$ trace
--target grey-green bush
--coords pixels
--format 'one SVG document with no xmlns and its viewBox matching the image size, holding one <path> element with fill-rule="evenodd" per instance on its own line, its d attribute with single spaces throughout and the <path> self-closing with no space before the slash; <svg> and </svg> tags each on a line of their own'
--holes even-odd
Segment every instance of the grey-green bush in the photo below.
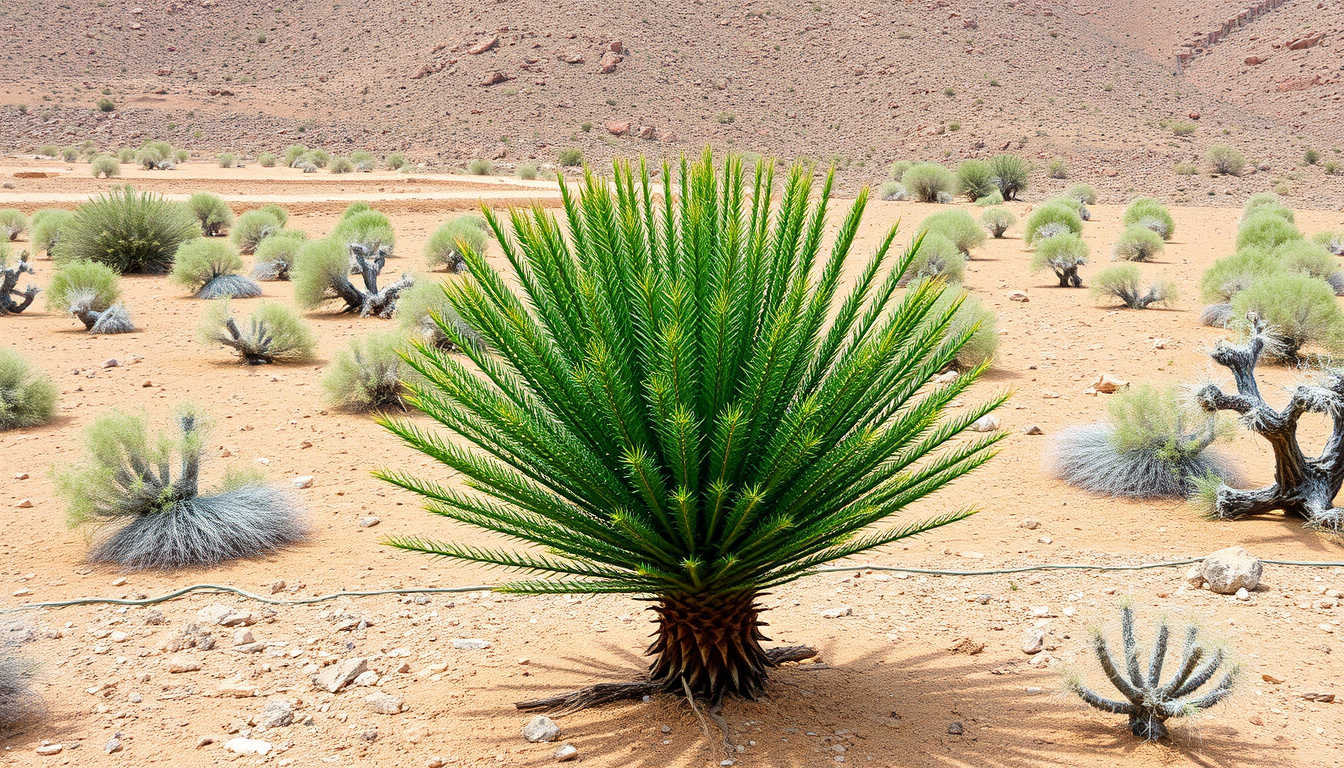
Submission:
<svg viewBox="0 0 1344 768">
<path fill-rule="evenodd" d="M 467 168 L 468 172 L 473 175 L 489 175 L 493 168 L 493 164 L 488 160 L 480 158 L 469 161 Z"/>
<path fill-rule="evenodd" d="M 963 161 L 958 165 L 956 173 L 957 181 L 957 193 L 965 196 L 973 202 L 997 190 L 993 174 L 987 162 L 972 159 Z"/>
<path fill-rule="evenodd" d="M 908 196 L 904 188 L 899 182 L 893 181 L 889 181 L 880 185 L 879 190 L 879 196 L 881 200 L 888 201 L 901 201 L 906 200 Z"/>
<path fill-rule="evenodd" d="M 350 153 L 349 160 L 356 171 L 363 172 L 371 172 L 374 168 L 376 163 L 373 155 L 366 151 L 358 150 Z"/>
<path fill-rule="evenodd" d="M 1121 264 L 1102 270 L 1093 277 L 1091 292 L 1094 299 L 1113 303 L 1118 301 L 1121 306 L 1132 309 L 1145 309 L 1152 305 L 1173 306 L 1177 298 L 1175 283 L 1169 280 L 1161 279 L 1150 282 L 1145 289 L 1141 284 L 1141 272 L 1135 264 Z"/>
<path fill-rule="evenodd" d="M 118 302 L 121 292 L 118 274 L 108 266 L 94 262 L 80 261 L 66 264 L 57 271 L 46 293 L 47 309 L 69 313 L 81 321 L 89 332 L 96 334 L 110 334 L 132 332 L 134 326 L 125 307 Z"/>
<path fill-rule="evenodd" d="M 223 199 L 216 195 L 204 192 L 199 192 L 191 195 L 188 199 L 186 205 L 195 217 L 199 224 L 203 235 L 207 237 L 213 237 L 221 235 L 224 229 L 232 226 L 235 220 L 232 211 Z"/>
<path fill-rule="evenodd" d="M 237 163 L 237 157 L 235 154 L 228 152 L 217 154 L 216 160 L 220 168 L 233 168 Z"/>
<path fill-rule="evenodd" d="M 981 224 L 991 236 L 997 239 L 1003 238 L 1005 233 L 1016 221 L 1015 215 L 1007 209 L 999 207 L 989 207 L 981 214 Z"/>
<path fill-rule="evenodd" d="M 8 640 L 0 639 L 0 738 L 5 738 L 20 725 L 36 719 L 42 711 L 42 699 L 30 684 L 37 668 L 34 663 L 12 654 Z"/>
<path fill-rule="evenodd" d="M 283 222 L 275 216 L 273 212 L 263 209 L 255 209 L 246 212 L 239 216 L 231 229 L 231 238 L 234 245 L 239 251 L 245 254 L 253 254 L 260 243 L 283 228 Z"/>
<path fill-rule="evenodd" d="M 50 376 L 36 369 L 19 353 L 8 348 L 0 347 L 0 432 L 44 424 L 54 419 L 59 390 Z"/>
<path fill-rule="evenodd" d="M 319 168 L 325 168 L 331 163 L 331 155 L 323 149 L 311 149 L 305 153 L 302 159 Z"/>
<path fill-rule="evenodd" d="M 332 233 L 332 237 L 350 246 L 358 244 L 364 247 L 369 253 L 380 252 L 386 257 L 392 257 L 396 242 L 394 230 L 388 217 L 379 211 L 370 209 L 356 212 L 345 216 Z"/>
<path fill-rule="evenodd" d="M 1140 225 L 1151 230 L 1161 236 L 1163 240 L 1169 240 L 1174 235 L 1175 229 L 1174 221 L 1165 205 L 1152 198 L 1137 198 L 1127 207 L 1122 220 L 1125 225 Z"/>
<path fill-rule="evenodd" d="M 37 274 L 31 264 L 27 250 L 19 253 L 16 262 L 11 266 L 12 250 L 8 243 L 0 241 L 0 316 L 20 313 L 27 309 L 41 290 L 38 286 L 30 284 L 20 291 L 17 286 L 19 279 L 25 274 Z"/>
<path fill-rule="evenodd" d="M 397 333 L 389 332 L 351 339 L 349 346 L 336 356 L 322 382 L 328 404 L 340 410 L 351 412 L 385 411 L 395 409 L 404 412 L 407 408 L 404 379 L 412 369 L 404 362 L 397 348 L 406 340 Z"/>
<path fill-rule="evenodd" d="M 198 239 L 183 244 L 176 253 L 172 269 L 169 274 L 169 281 L 193 291 L 194 298 L 205 299 L 234 298 L 249 298 L 261 295 L 261 288 L 256 283 L 240 274 L 244 265 L 237 251 L 227 243 L 220 240 Z"/>
<path fill-rule="evenodd" d="M 400 294 L 414 283 L 414 277 L 406 273 L 397 281 L 383 288 L 378 288 L 378 280 L 385 263 L 385 254 L 381 251 L 369 252 L 360 244 L 347 245 L 334 237 L 305 243 L 297 256 L 292 273 L 295 300 L 302 308 L 317 309 L 330 302 L 343 302 L 340 312 L 356 312 L 362 317 L 373 315 L 388 318 L 395 313 Z M 352 258 L 364 285 L 362 290 L 354 286 L 348 278 Z"/>
<path fill-rule="evenodd" d="M 1225 144 L 1215 144 L 1208 149 L 1207 158 L 1214 170 L 1219 174 L 1239 176 L 1244 172 L 1246 164 L 1245 156 L 1237 150 Z"/>
<path fill-rule="evenodd" d="M 950 282 L 960 283 L 964 277 L 965 265 L 965 257 L 953 242 L 943 235 L 936 233 L 929 233 L 924 235 L 917 253 L 900 279 L 902 285 L 930 278 L 941 277 Z"/>
<path fill-rule="evenodd" d="M 1061 180 L 1067 178 L 1069 174 L 1068 164 L 1066 160 L 1062 158 L 1054 158 L 1048 163 L 1047 174 L 1048 178 Z"/>
<path fill-rule="evenodd" d="M 1306 275 L 1283 272 L 1269 275 L 1236 295 L 1232 300 L 1232 317 L 1243 318 L 1251 312 L 1268 324 L 1267 336 L 1276 342 L 1265 351 L 1272 356 L 1289 361 L 1298 361 L 1304 348 L 1316 347 L 1334 355 L 1344 351 L 1344 313 L 1340 309 L 1330 286 L 1323 281 Z"/>
<path fill-rule="evenodd" d="M 888 170 L 888 180 L 899 182 L 902 178 L 905 172 L 916 163 L 904 160 L 897 160 L 892 163 Z"/>
<path fill-rule="evenodd" d="M 1005 202 L 1000 192 L 996 188 L 988 194 L 976 199 L 975 204 L 979 207 L 988 207 L 1001 205 Z"/>
<path fill-rule="evenodd" d="M 122 274 L 139 272 L 162 273 L 171 268 L 174 254 L 182 243 L 200 237 L 200 227 L 184 204 L 172 201 L 152 192 L 138 193 L 130 187 L 116 188 L 76 207 L 68 227 L 64 228 L 52 254 L 57 263 L 85 260 L 103 263 Z"/>
<path fill-rule="evenodd" d="M 1157 232 L 1150 228 L 1138 223 L 1134 223 L 1127 226 L 1122 232 L 1113 247 L 1113 258 L 1117 260 L 1143 262 L 1152 260 L 1164 250 L 1164 244 L 1162 236 Z"/>
<path fill-rule="evenodd" d="M 276 166 L 277 158 L 273 153 L 267 152 L 262 152 L 257 155 L 257 162 L 259 166 L 268 168 Z"/>
<path fill-rule="evenodd" d="M 1286 213 L 1285 217 L 1291 224 L 1294 220 L 1294 213 L 1283 205 L 1281 199 L 1272 192 L 1261 192 L 1251 195 L 1243 206 L 1242 221 L 1258 210 L 1267 207 L 1281 209 Z"/>
<path fill-rule="evenodd" d="M 400 170 L 407 165 L 407 161 L 403 153 L 399 152 L 392 152 L 385 156 L 384 161 L 385 167 L 391 170 Z"/>
<path fill-rule="evenodd" d="M 1293 224 L 1267 208 L 1262 208 L 1244 219 L 1239 226 L 1236 243 L 1238 249 L 1249 247 L 1258 247 L 1271 250 L 1291 241 L 1302 239 L 1302 235 Z"/>
<path fill-rule="evenodd" d="M 304 156 L 308 151 L 308 147 L 301 144 L 294 144 L 287 148 L 284 157 L 286 166 L 292 166 Z"/>
<path fill-rule="evenodd" d="M 212 301 L 198 328 L 199 337 L 204 345 L 221 344 L 233 350 L 241 362 L 251 365 L 278 363 L 306 362 L 312 359 L 316 341 L 306 323 L 292 311 L 283 305 L 273 302 L 261 302 L 241 325 L 232 317 L 227 299 Z"/>
<path fill-rule="evenodd" d="M 330 173 L 337 174 L 346 174 L 354 171 L 355 167 L 352 161 L 344 157 L 337 157 L 330 162 L 328 169 Z"/>
<path fill-rule="evenodd" d="M 252 279 L 264 281 L 286 281 L 290 279 L 290 272 L 299 251 L 307 238 L 307 234 L 299 230 L 283 229 L 262 241 L 256 248 L 254 264 L 251 273 Z"/>
<path fill-rule="evenodd" d="M 1085 205 L 1095 205 L 1097 202 L 1097 194 L 1094 188 L 1090 185 L 1081 183 L 1072 185 L 1064 194 L 1063 196 L 1078 200 Z"/>
<path fill-rule="evenodd" d="M 1067 234 L 1080 235 L 1082 231 L 1082 221 L 1075 209 L 1062 202 L 1052 202 L 1035 209 L 1027 218 L 1024 231 L 1024 240 L 1029 244 L 1036 244 L 1040 241 Z"/>
<path fill-rule="evenodd" d="M 90 164 L 90 169 L 91 175 L 95 178 L 101 177 L 109 179 L 120 176 L 120 165 L 117 158 L 110 155 L 99 155 L 92 160 Z"/>
<path fill-rule="evenodd" d="M 1311 241 L 1312 242 L 1323 247 L 1326 251 L 1335 256 L 1344 256 L 1344 229 L 1338 230 L 1329 230 L 1318 232 L 1312 236 Z"/>
<path fill-rule="evenodd" d="M 933 203 L 950 201 L 952 194 L 956 187 L 956 179 L 952 172 L 942 165 L 931 163 L 921 163 L 908 169 L 902 177 L 901 184 L 912 198 L 918 202 Z"/>
<path fill-rule="evenodd" d="M 449 300 L 442 284 L 428 281 L 420 281 L 404 291 L 398 303 L 396 315 L 400 326 L 407 335 L 446 351 L 457 351 L 464 344 L 480 347 L 483 343 L 480 336 L 463 321 Z"/>
<path fill-rule="evenodd" d="M 450 272 L 456 273 L 464 271 L 465 265 L 462 247 L 466 247 L 478 252 L 483 252 L 486 245 L 486 235 L 475 223 L 463 217 L 445 222 L 438 227 L 425 244 L 424 253 L 428 266 L 431 270 L 442 266 Z"/>
<path fill-rule="evenodd" d="M 1000 194 L 1005 201 L 1015 200 L 1028 188 L 1031 165 L 1021 158 L 1010 154 L 1001 154 L 989 160 L 989 165 Z"/>
<path fill-rule="evenodd" d="M 955 367 L 963 371 L 972 370 L 984 365 L 991 365 L 995 360 L 999 343 L 996 315 L 981 304 L 977 298 L 962 291 L 945 289 L 929 314 L 929 318 L 941 317 L 957 300 L 961 301 L 947 330 L 948 343 L 954 343 L 965 334 L 970 333 L 968 340 L 957 352 Z"/>
<path fill-rule="evenodd" d="M 952 241 L 963 254 L 968 257 L 971 250 L 983 244 L 986 239 L 986 233 L 965 210 L 955 209 L 931 214 L 920 223 L 919 230 L 940 234 Z"/>
<path fill-rule="evenodd" d="M 303 539 L 308 533 L 302 509 L 292 491 L 265 484 L 258 470 L 226 471 L 216 490 L 201 493 L 202 454 L 209 430 L 203 413 L 188 405 L 177 412 L 175 433 L 151 434 L 145 418 L 114 412 L 97 418 L 86 431 L 86 459 L 80 464 L 56 472 L 56 488 L 67 501 L 67 523 L 73 528 L 93 528 L 95 539 L 88 560 L 133 569 L 172 569 L 209 566 L 239 558 L 256 557 Z"/>
<path fill-rule="evenodd" d="M 577 148 L 566 148 L 560 150 L 558 154 L 558 162 L 563 167 L 578 167 L 583 165 L 583 154 L 581 150 Z M 485 173 L 489 173 L 488 164 L 485 171 Z"/>
<path fill-rule="evenodd" d="M 136 152 L 135 161 L 146 170 L 168 170 L 173 168 L 175 164 L 173 148 L 167 143 L 162 141 L 148 141 Z"/>
<path fill-rule="evenodd" d="M 1089 262 L 1089 248 L 1079 235 L 1067 232 L 1039 240 L 1036 244 L 1029 266 L 1032 273 L 1048 270 L 1053 271 L 1058 279 L 1060 287 L 1082 287 L 1082 281 L 1077 269 Z"/>
<path fill-rule="evenodd" d="M 1307 275 L 1325 281 L 1339 296 L 1344 289 L 1344 273 L 1340 272 L 1339 262 L 1322 246 L 1302 240 L 1292 240 L 1273 250 L 1272 254 L 1279 262 L 1282 269 L 1287 272 Z"/>
<path fill-rule="evenodd" d="M 14 241 L 28 229 L 28 221 L 24 214 L 17 209 L 0 209 L 0 235 L 9 241 Z"/>
<path fill-rule="evenodd" d="M 32 231 L 30 237 L 30 243 L 34 251 L 44 251 L 49 259 L 64 233 L 70 228 L 74 217 L 71 211 L 55 209 L 44 209 L 34 214 L 32 218 Z"/>
<path fill-rule="evenodd" d="M 538 176 L 538 169 L 535 163 L 521 163 L 516 167 L 515 172 L 516 177 L 523 180 L 535 180 Z"/>
</svg>

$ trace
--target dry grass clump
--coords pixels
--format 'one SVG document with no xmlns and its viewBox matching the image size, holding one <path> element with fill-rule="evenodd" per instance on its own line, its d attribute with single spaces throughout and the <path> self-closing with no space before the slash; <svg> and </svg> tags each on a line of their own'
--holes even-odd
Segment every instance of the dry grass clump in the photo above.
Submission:
<svg viewBox="0 0 1344 768">
<path fill-rule="evenodd" d="M 10 649 L 5 641 L 0 641 L 0 739 L 6 738 L 9 730 L 31 720 L 42 712 L 42 702 L 40 697 L 30 684 L 37 668 L 32 662 L 12 654 Z"/>
<path fill-rule="evenodd" d="M 227 299 L 214 301 L 203 317 L 197 333 L 204 344 L 221 344 L 233 350 L 247 365 L 299 362 L 312 360 L 316 340 L 306 323 L 284 305 L 272 302 L 261 302 L 241 326 L 231 315 Z"/>
<path fill-rule="evenodd" d="M 1163 279 L 1152 281 L 1146 288 L 1141 287 L 1141 276 L 1139 268 L 1133 264 L 1123 264 L 1110 267 L 1095 275 L 1091 292 L 1094 299 L 1119 301 L 1122 306 L 1132 309 L 1145 309 L 1155 304 L 1168 307 L 1173 306 L 1177 298 L 1177 290 L 1174 281 Z"/>
<path fill-rule="evenodd" d="M 0 347 L 0 431 L 36 426 L 46 423 L 54 419 L 59 390 L 50 376 L 32 367 L 24 357 L 11 349 Z"/>
<path fill-rule="evenodd" d="M 111 334 L 131 332 L 135 329 L 128 312 L 118 301 L 121 292 L 118 273 L 105 265 L 93 262 L 72 262 L 61 267 L 54 276 L 47 292 L 46 306 L 52 310 L 70 313 L 82 322 L 88 331 L 95 334 Z"/>
<path fill-rule="evenodd" d="M 34 213 L 30 221 L 32 230 L 30 237 L 30 244 L 34 251 L 45 252 L 48 259 L 52 259 L 52 254 L 63 235 L 71 226 L 74 216 L 71 211 L 56 209 L 43 209 Z"/>
<path fill-rule="evenodd" d="M 223 230 L 233 225 L 235 220 L 232 211 L 224 200 L 218 196 L 210 193 L 200 192 L 191 195 L 188 199 L 186 204 L 199 223 L 204 236 L 213 237 L 221 235 Z"/>
<path fill-rule="evenodd" d="M 1001 196 L 1004 201 L 1015 200 L 1028 189 L 1031 166 L 1028 162 L 1017 156 L 1009 154 L 1000 154 L 990 160 L 989 165 L 996 185 Z"/>
<path fill-rule="evenodd" d="M 1210 164 L 1218 174 L 1239 176 L 1244 172 L 1246 165 L 1246 158 L 1241 152 L 1225 144 L 1215 144 L 1208 149 L 1207 158 Z"/>
<path fill-rule="evenodd" d="M 0 236 L 9 241 L 14 241 L 29 228 L 28 220 L 20 210 L 11 208 L 12 209 L 0 209 Z"/>
<path fill-rule="evenodd" d="M 963 161 L 958 165 L 956 173 L 957 188 L 957 194 L 964 195 L 972 202 L 998 191 L 992 170 L 987 162 L 972 159 Z"/>
<path fill-rule="evenodd" d="M 981 214 L 981 223 L 991 236 L 997 239 L 1003 238 L 1006 232 L 1017 220 L 1015 215 L 1010 211 L 1001 207 L 989 207 Z"/>
<path fill-rule="evenodd" d="M 412 370 L 401 357 L 398 348 L 405 340 L 404 336 L 390 332 L 352 339 L 348 347 L 338 354 L 322 381 L 328 403 L 338 409 L 350 412 L 385 411 L 395 409 L 401 411 L 407 410 L 405 376 Z"/>
<path fill-rule="evenodd" d="M 959 283 L 963 280 L 965 268 L 965 256 L 950 239 L 940 233 L 928 233 L 923 236 L 916 254 L 900 279 L 902 285 L 926 279 L 941 278 L 950 283 Z"/>
<path fill-rule="evenodd" d="M 241 256 L 227 243 L 219 240 L 197 239 L 184 244 L 178 249 L 169 277 L 169 281 L 194 291 L 194 297 L 199 299 L 248 298 L 261 295 L 261 288 L 256 283 L 240 274 L 244 266 Z"/>
</svg>

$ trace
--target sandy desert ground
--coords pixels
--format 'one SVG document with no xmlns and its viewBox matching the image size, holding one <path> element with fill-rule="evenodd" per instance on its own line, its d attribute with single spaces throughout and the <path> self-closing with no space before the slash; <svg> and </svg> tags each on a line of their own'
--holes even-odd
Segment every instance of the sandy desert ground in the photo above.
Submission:
<svg viewBox="0 0 1344 768">
<path fill-rule="evenodd" d="M 1083 393 L 1100 372 L 1136 383 L 1187 383 L 1214 372 L 1204 350 L 1225 333 L 1198 325 L 1197 276 L 1215 259 L 1232 251 L 1237 208 L 1173 208 L 1178 233 L 1161 260 L 1142 269 L 1174 278 L 1185 296 L 1172 310 L 1117 311 L 1029 271 L 1019 225 L 974 253 L 965 286 L 999 315 L 1001 356 L 974 394 L 1015 393 L 999 415 L 1010 435 L 994 462 L 908 514 L 975 505 L 976 517 L 770 594 L 767 633 L 776 644 L 814 644 L 820 658 L 775 671 L 767 700 L 724 705 L 731 746 L 678 698 L 604 707 L 557 719 L 580 764 L 599 766 L 942 766 L 1333 766 L 1344 763 L 1344 610 L 1324 592 L 1344 588 L 1344 569 L 1266 565 L 1263 585 L 1244 603 L 1187 586 L 1183 567 L 1103 572 L 1082 570 L 939 577 L 860 568 L 870 564 L 939 569 L 991 569 L 1043 564 L 1129 565 L 1185 559 L 1239 543 L 1261 558 L 1344 562 L 1341 543 L 1277 516 L 1238 522 L 1206 522 L 1182 503 L 1096 498 L 1046 478 L 1040 469 L 1043 450 L 1058 429 L 1102 418 L 1107 396 Z M 388 326 L 386 321 L 320 314 L 307 317 L 320 337 L 319 360 L 309 365 L 246 367 L 194 340 L 203 305 L 159 277 L 127 276 L 125 300 L 142 330 L 126 336 L 90 337 L 72 318 L 39 307 L 0 321 L 0 340 L 55 376 L 62 390 L 59 417 L 45 426 L 0 433 L 0 608 L 86 596 L 143 597 L 198 583 L 227 584 L 289 601 L 340 591 L 490 585 L 501 574 L 399 552 L 379 544 L 384 535 L 419 533 L 483 543 L 488 537 L 429 516 L 409 497 L 371 477 L 372 468 L 399 467 L 447 480 L 442 470 L 401 446 L 369 419 L 328 410 L 318 385 L 325 364 L 351 337 Z M 264 604 L 229 595 L 198 593 L 150 607 L 90 606 L 0 614 L 0 627 L 37 663 L 47 717 L 2 741 L 0 765 L 538 766 L 552 764 L 556 744 L 527 744 L 513 701 L 638 674 L 650 627 L 642 603 L 625 598 L 503 597 L 478 589 L 461 593 L 347 598 L 305 606 Z M 204 405 L 216 418 L 208 472 L 259 464 L 277 482 L 311 474 L 313 486 L 301 492 L 315 533 L 307 543 L 266 558 L 186 573 L 126 573 L 85 563 L 85 537 L 66 528 L 48 470 L 78 455 L 82 427 L 109 408 L 142 409 L 159 418 L 185 399 Z M 1233 647 L 1246 672 L 1236 696 L 1198 720 L 1177 725 L 1170 743 L 1139 743 L 1116 716 L 1102 715 L 1061 693 L 1055 662 L 1087 664 L 1087 627 L 1116 619 L 1115 605 L 1127 595 L 1146 616 L 1194 617 Z M 444 217 L 476 205 L 555 204 L 553 184 L 380 173 L 313 179 L 291 169 L 221 169 L 193 162 L 168 173 L 127 172 L 124 181 L 177 196 L 204 189 L 222 194 L 239 211 L 274 200 L 291 212 L 290 226 L 325 235 L 350 200 L 365 199 L 391 216 L 399 241 L 388 273 L 423 272 L 419 252 L 426 237 Z M 85 167 L 9 158 L 0 160 L 0 207 L 68 207 L 111 182 L 91 180 Z M 873 202 L 860 232 L 861 255 L 898 219 L 905 233 L 942 206 Z M 333 695 L 312 688 L 312 667 L 357 656 L 380 676 L 375 688 L 352 687 Z M 1120 229 L 1120 206 L 1098 205 L 1084 231 L 1098 269 Z M 1243 432 L 1229 448 L 1250 480 L 1265 481 L 1272 471 L 1266 444 Z M 215 636 L 213 650 L 167 652 L 170 640 L 193 621 Z M 293 725 L 262 730 L 250 725 L 269 701 L 293 703 Z M 246 733 L 277 746 L 266 759 L 226 753 L 223 741 Z M 1344 226 L 1340 211 L 1297 209 L 1303 232 Z M 405 712 L 378 715 L 365 702 L 375 689 L 404 700 Z M 1030 657 L 1020 648 L 1024 631 L 1040 624 L 1049 630 L 1045 652 Z M 1301 375 L 1281 367 L 1265 367 L 1271 393 Z M 264 645 L 257 654 L 233 651 L 239 628 Z M 289 283 L 264 283 L 266 298 L 289 300 Z M 458 638 L 489 641 L 483 650 L 455 650 Z M 953 651 L 963 637 L 985 646 L 978 654 Z M 1305 693 L 1336 693 L 1337 703 L 1306 700 Z M 53 265 L 39 260 L 38 285 L 48 282 Z M 224 612 L 247 627 L 211 625 Z M 1017 288 L 1029 292 L 1026 304 L 1005 298 Z M 38 756 L 45 744 L 63 744 L 58 755 Z M 824 610 L 847 607 L 848 615 L 823 619 Z M 37 170 L 50 178 L 15 178 Z"/>
</svg>

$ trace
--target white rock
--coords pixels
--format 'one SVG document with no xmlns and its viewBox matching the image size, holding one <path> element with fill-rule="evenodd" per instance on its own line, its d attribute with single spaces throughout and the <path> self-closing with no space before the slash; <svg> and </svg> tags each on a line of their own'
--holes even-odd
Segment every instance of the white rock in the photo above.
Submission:
<svg viewBox="0 0 1344 768">
<path fill-rule="evenodd" d="M 1241 546 L 1233 546 L 1210 554 L 1202 561 L 1202 575 L 1212 591 L 1221 594 L 1235 594 L 1238 589 L 1254 590 L 1258 586 L 1262 573 L 1262 566 L 1260 561 Z"/>
<path fill-rule="evenodd" d="M 1022 651 L 1029 655 L 1039 654 L 1044 648 L 1045 632 L 1044 628 L 1034 627 L 1026 630 L 1023 635 L 1022 642 Z"/>
<path fill-rule="evenodd" d="M 35 750 L 38 755 L 46 756 L 50 756 L 58 754 L 62 752 L 63 748 L 63 744 L 46 744 L 38 747 Z"/>
<path fill-rule="evenodd" d="M 1019 527 L 1031 530 L 1038 528 L 1041 523 L 1037 520 L 1028 518 L 1023 520 L 1019 523 Z"/>
<path fill-rule="evenodd" d="M 1250 600 L 1250 594 L 1246 588 L 1242 587 L 1237 590 L 1235 594 L 1235 598 L 1236 600 L 1245 602 Z"/>
<path fill-rule="evenodd" d="M 173 656 L 168 661 L 167 666 L 168 672 L 174 674 L 198 671 L 202 668 L 201 662 L 193 658 L 182 656 Z"/>
<path fill-rule="evenodd" d="M 1192 586 L 1198 589 L 1203 586 L 1204 582 L 1203 571 L 1203 562 L 1195 563 L 1187 572 L 1184 579 Z"/>
<path fill-rule="evenodd" d="M 553 741 L 560 734 L 560 728 L 553 720 L 543 715 L 537 715 L 522 728 L 522 736 L 527 742 L 537 743 Z"/>
<path fill-rule="evenodd" d="M 852 615 L 853 611 L 851 606 L 840 606 L 838 607 L 826 609 L 820 612 L 820 617 L 828 619 L 833 619 Z"/>
<path fill-rule="evenodd" d="M 272 748 L 271 744 L 263 741 L 245 738 L 234 738 L 225 743 L 225 749 L 240 755 L 244 755 L 265 756 L 271 752 Z"/>
<path fill-rule="evenodd" d="M 311 487 L 315 478 L 312 476 L 299 476 L 291 479 L 291 482 L 296 489 L 305 489 Z"/>
<path fill-rule="evenodd" d="M 1123 380 L 1108 373 L 1101 373 L 1097 377 L 1090 386 L 1091 389 L 1104 394 L 1111 394 L 1129 386 L 1128 382 Z"/>
<path fill-rule="evenodd" d="M 367 658 L 353 658 L 342 660 L 321 670 L 313 676 L 313 686 L 331 693 L 337 693 L 348 685 L 367 670 Z"/>
<path fill-rule="evenodd" d="M 365 705 L 374 713 L 386 715 L 394 715 L 400 713 L 404 708 L 404 703 L 401 698 L 384 693 L 378 692 L 369 696 L 364 699 Z"/>
<path fill-rule="evenodd" d="M 377 526 L 382 521 L 378 517 L 370 515 L 362 517 L 358 520 L 359 527 L 366 528 Z"/>
<path fill-rule="evenodd" d="M 577 748 L 570 744 L 563 744 L 555 750 L 554 757 L 557 762 L 567 762 L 576 759 L 578 752 Z"/>
<path fill-rule="evenodd" d="M 34 506 L 32 500 L 27 498 L 23 498 L 16 505 L 17 508 L 28 509 Z"/>
<path fill-rule="evenodd" d="M 977 432 L 991 432 L 999 430 L 1001 425 L 999 420 L 994 414 L 987 414 L 978 419 L 969 426 L 969 430 Z"/>
<path fill-rule="evenodd" d="M 466 639 L 453 639 L 451 642 L 453 648 L 457 650 L 483 650 L 491 647 L 491 643 L 483 639 L 471 638 Z"/>
<path fill-rule="evenodd" d="M 380 679 L 379 675 L 375 672 L 370 670 L 362 673 L 355 678 L 352 684 L 358 687 L 367 687 L 376 686 Z"/>
</svg>

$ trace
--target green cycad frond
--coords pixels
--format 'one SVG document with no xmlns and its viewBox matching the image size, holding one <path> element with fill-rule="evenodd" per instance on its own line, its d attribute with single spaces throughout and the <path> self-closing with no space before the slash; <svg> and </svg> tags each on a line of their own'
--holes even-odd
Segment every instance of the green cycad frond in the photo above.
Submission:
<svg viewBox="0 0 1344 768">
<path fill-rule="evenodd" d="M 407 399 L 454 435 L 451 439 L 400 419 L 382 423 L 408 444 L 462 474 L 467 489 L 450 488 L 388 470 L 381 478 L 426 498 L 430 511 L 534 546 L 522 553 L 410 538 L 390 539 L 391 546 L 559 578 L 510 583 L 505 589 L 523 592 L 699 593 L 765 588 L 796 579 L 820 565 L 963 519 L 970 509 L 885 528 L 882 522 L 989 460 L 1001 435 L 962 437 L 971 423 L 1003 402 L 1003 395 L 951 415 L 948 410 L 984 370 L 981 366 L 937 387 L 930 381 L 949 367 L 976 328 L 949 330 L 961 301 L 939 302 L 946 285 L 930 279 L 899 292 L 898 280 L 917 253 L 918 239 L 904 253 L 894 247 L 894 226 L 851 280 L 844 274 L 867 199 L 866 190 L 853 203 L 826 251 L 823 246 L 832 176 L 817 189 L 811 169 L 797 164 L 783 177 L 777 200 L 775 166 L 759 162 L 749 177 L 732 157 L 716 170 L 708 151 L 700 161 L 664 167 L 657 187 L 647 167 L 616 163 L 611 181 L 587 173 L 576 190 L 560 180 L 565 226 L 541 208 L 484 214 L 517 281 L 507 281 L 471 248 L 463 255 L 471 277 L 446 289 L 462 323 L 486 343 L 460 343 L 460 357 L 421 342 L 406 357 L 417 372 Z M 453 323 L 439 324 L 450 341 L 463 331 Z"/>
</svg>

